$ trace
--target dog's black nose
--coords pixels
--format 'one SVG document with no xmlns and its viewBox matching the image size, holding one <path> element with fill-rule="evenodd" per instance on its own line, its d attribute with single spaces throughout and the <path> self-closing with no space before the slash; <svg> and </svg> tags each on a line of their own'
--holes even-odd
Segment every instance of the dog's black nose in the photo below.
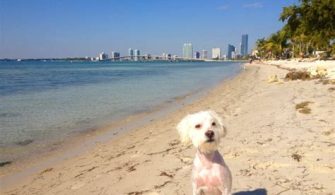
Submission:
<svg viewBox="0 0 335 195">
<path fill-rule="evenodd" d="M 210 130 L 208 130 L 205 134 L 209 139 L 210 137 L 210 139 L 214 137 L 214 131 Z"/>
</svg>

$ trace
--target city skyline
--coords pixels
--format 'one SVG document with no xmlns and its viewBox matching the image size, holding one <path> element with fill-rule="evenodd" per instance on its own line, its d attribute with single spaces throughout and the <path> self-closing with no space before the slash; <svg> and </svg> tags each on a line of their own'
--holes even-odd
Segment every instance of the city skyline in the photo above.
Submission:
<svg viewBox="0 0 335 195">
<path fill-rule="evenodd" d="M 269 0 L 257 1 L 222 1 L 214 0 L 210 3 L 198 0 L 192 1 L 181 1 L 173 0 L 166 2 L 161 2 L 149 0 L 145 3 L 136 1 L 105 1 L 101 3 L 85 0 L 61 1 L 48 2 L 40 0 L 31 1 L 13 0 L 3 0 L 0 5 L 0 58 L 51 58 L 93 56 L 103 51 L 109 54 L 113 51 L 117 51 L 123 54 L 127 53 L 128 48 L 135 47 L 150 54 L 172 53 L 182 57 L 182 48 L 179 46 L 186 42 L 192 42 L 194 51 L 206 50 L 210 52 L 213 47 L 225 48 L 228 43 L 239 47 L 242 34 L 249 34 L 249 52 L 253 47 L 256 39 L 264 37 L 281 28 L 283 24 L 277 18 L 283 7 L 297 2 L 297 0 L 291 0 L 284 2 L 274 2 Z M 191 15 L 193 19 L 186 23 L 181 19 Z"/>
<path fill-rule="evenodd" d="M 191 59 L 198 59 L 204 60 L 208 59 L 208 51 L 203 49 L 201 51 L 194 51 L 192 43 L 184 43 L 182 47 L 183 53 L 181 56 L 174 54 L 164 52 L 160 55 L 154 55 L 145 52 L 142 54 L 141 50 L 137 49 L 128 48 L 128 53 L 123 55 L 117 51 L 112 51 L 110 56 L 103 51 L 96 57 L 89 56 L 85 56 L 85 59 L 90 59 L 94 61 L 99 60 L 119 60 L 123 59 L 137 61 L 142 60 L 163 59 L 167 60 L 176 59 L 182 59 L 186 60 Z M 234 45 L 228 44 L 227 54 L 223 54 L 225 50 L 221 50 L 222 47 L 212 48 L 210 60 L 224 60 L 241 59 L 251 54 L 248 51 L 248 34 L 243 34 L 240 45 L 241 49 L 239 53 Z"/>
<path fill-rule="evenodd" d="M 175 56 L 181 57 L 185 59 L 207 59 L 208 55 L 208 51 L 203 49 L 202 48 L 200 53 L 200 51 L 194 51 L 192 43 L 184 43 L 182 49 L 182 55 L 178 56 L 178 55 Z M 239 54 L 234 45 L 228 44 L 227 56 L 231 56 L 229 49 L 230 46 L 233 46 L 234 48 L 235 55 L 240 55 L 241 57 L 245 57 L 249 55 L 251 53 L 248 49 L 248 43 L 249 45 L 248 38 L 248 34 L 242 34 L 242 38 L 240 44 L 240 46 L 241 50 Z M 218 48 L 212 48 L 212 59 L 216 58 L 221 59 L 225 58 L 225 57 L 221 52 L 225 50 L 221 51 L 221 47 L 216 47 Z M 136 56 L 136 52 L 140 52 L 140 50 L 129 48 L 128 51 L 128 55 L 120 55 L 120 51 L 116 53 L 120 56 L 128 56 L 131 58 L 129 59 L 134 59 Z M 114 56 L 114 51 L 112 51 L 110 56 Z M 151 55 L 151 53 L 145 53 L 145 55 Z M 165 53 L 164 51 L 161 56 L 163 57 Z M 137 55 L 141 55 L 139 54 L 137 54 Z"/>
</svg>

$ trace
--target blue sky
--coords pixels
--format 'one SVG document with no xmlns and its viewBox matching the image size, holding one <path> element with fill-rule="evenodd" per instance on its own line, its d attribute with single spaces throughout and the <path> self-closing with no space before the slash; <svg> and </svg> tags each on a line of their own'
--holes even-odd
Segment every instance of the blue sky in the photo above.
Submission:
<svg viewBox="0 0 335 195">
<path fill-rule="evenodd" d="M 249 34 L 249 50 L 253 47 L 256 40 L 267 36 L 281 28 L 283 24 L 278 20 L 282 7 L 297 3 L 297 0 L 117 0 L 0 0 L 0 58 L 40 58 L 57 57 L 94 56 L 103 51 L 109 54 L 112 51 L 120 51 L 122 56 L 127 53 L 128 48 L 140 49 L 142 53 L 160 54 L 164 52 L 181 55 L 183 42 L 192 42 L 195 51 L 205 49 L 210 51 L 214 47 L 219 47 L 226 53 L 228 43 L 238 47 L 243 33 Z"/>
</svg>

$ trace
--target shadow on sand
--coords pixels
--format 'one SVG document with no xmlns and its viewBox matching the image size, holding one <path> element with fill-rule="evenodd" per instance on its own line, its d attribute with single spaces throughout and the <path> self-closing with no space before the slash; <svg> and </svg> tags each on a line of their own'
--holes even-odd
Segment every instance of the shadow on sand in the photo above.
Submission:
<svg viewBox="0 0 335 195">
<path fill-rule="evenodd" d="M 259 189 L 258 189 L 251 191 L 242 191 L 234 193 L 232 194 L 235 195 L 267 195 L 267 190 L 262 188 Z"/>
</svg>

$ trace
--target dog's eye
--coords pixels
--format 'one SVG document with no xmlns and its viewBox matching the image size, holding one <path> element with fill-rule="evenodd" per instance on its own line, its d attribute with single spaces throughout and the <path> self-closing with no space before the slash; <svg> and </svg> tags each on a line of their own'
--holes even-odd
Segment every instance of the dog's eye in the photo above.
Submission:
<svg viewBox="0 0 335 195">
<path fill-rule="evenodd" d="M 201 128 L 201 124 L 198 124 L 194 127 L 198 129 Z"/>
<path fill-rule="evenodd" d="M 214 122 L 212 122 L 212 126 L 216 126 L 216 123 Z"/>
</svg>

